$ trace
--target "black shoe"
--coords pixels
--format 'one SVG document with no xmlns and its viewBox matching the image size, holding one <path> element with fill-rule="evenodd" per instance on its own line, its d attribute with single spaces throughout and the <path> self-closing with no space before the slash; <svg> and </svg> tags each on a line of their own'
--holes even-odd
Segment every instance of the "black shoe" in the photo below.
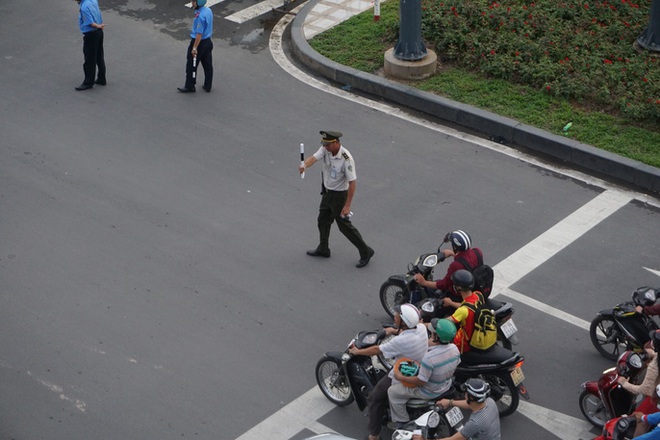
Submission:
<svg viewBox="0 0 660 440">
<path fill-rule="evenodd" d="M 211 89 L 211 87 L 208 87 L 208 88 L 205 86 L 201 87 L 204 88 L 202 89 L 208 93 L 210 93 Z"/>
<path fill-rule="evenodd" d="M 108 83 L 104 80 L 102 81 L 98 79 L 95 82 L 95 84 L 103 86 L 104 86 Z"/>
<path fill-rule="evenodd" d="M 369 248 L 369 252 L 367 256 L 363 257 L 362 256 L 356 265 L 356 267 L 360 268 L 365 266 L 369 264 L 370 259 L 374 256 L 375 252 L 373 249 Z"/>
<path fill-rule="evenodd" d="M 93 88 L 93 85 L 88 85 L 83 83 L 79 86 L 75 87 L 76 92 L 77 91 L 81 91 Z"/>
<path fill-rule="evenodd" d="M 194 87 L 192 88 L 178 87 L 177 90 L 182 93 L 195 93 L 195 91 L 196 91 Z"/>
<path fill-rule="evenodd" d="M 319 257 L 329 258 L 330 256 L 330 250 L 324 251 L 320 251 L 317 249 L 313 249 L 315 250 L 309 250 L 305 253 L 310 256 Z"/>
</svg>

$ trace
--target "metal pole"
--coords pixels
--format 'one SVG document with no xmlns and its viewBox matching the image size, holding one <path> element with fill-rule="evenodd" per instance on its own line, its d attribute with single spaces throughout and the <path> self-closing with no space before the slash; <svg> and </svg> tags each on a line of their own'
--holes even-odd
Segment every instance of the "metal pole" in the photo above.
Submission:
<svg viewBox="0 0 660 440">
<path fill-rule="evenodd" d="M 651 7 L 650 17 L 648 26 L 638 38 L 636 43 L 643 48 L 660 54 L 660 0 L 653 0 Z"/>
<path fill-rule="evenodd" d="M 422 41 L 421 34 L 421 0 L 400 0 L 400 24 L 399 39 L 394 48 L 394 57 L 401 60 L 408 61 L 415 61 L 423 59 L 427 55 L 427 51 Z"/>
</svg>

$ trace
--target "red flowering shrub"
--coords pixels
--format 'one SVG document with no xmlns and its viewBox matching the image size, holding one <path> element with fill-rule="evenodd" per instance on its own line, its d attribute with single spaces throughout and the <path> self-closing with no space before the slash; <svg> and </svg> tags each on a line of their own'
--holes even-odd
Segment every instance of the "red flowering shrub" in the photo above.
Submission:
<svg viewBox="0 0 660 440">
<path fill-rule="evenodd" d="M 422 0 L 422 30 L 424 38 L 435 47 L 437 52 L 463 66 L 476 70 L 482 74 L 536 87 L 558 96 L 592 103 L 637 120 L 651 119 L 660 121 L 660 59 L 645 51 L 637 51 L 632 45 L 648 25 L 651 0 L 622 0 L 566 1 L 560 0 L 539 2 L 519 0 Z"/>
</svg>

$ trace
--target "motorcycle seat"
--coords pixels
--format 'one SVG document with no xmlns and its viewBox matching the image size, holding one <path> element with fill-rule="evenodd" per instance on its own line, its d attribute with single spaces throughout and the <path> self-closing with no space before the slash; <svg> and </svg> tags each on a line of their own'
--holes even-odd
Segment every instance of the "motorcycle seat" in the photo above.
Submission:
<svg viewBox="0 0 660 440">
<path fill-rule="evenodd" d="M 483 364 L 494 364 L 501 363 L 508 360 L 517 355 L 518 354 L 496 344 L 487 350 L 485 351 L 477 350 L 473 349 L 461 355 L 461 365 L 469 366 Z"/>
</svg>

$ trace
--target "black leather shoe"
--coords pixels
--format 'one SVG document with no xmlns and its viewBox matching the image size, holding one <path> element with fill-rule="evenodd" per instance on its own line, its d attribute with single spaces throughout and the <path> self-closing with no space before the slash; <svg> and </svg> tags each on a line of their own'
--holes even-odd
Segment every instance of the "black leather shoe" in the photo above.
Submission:
<svg viewBox="0 0 660 440">
<path fill-rule="evenodd" d="M 362 257 L 360 259 L 356 265 L 359 268 L 364 267 L 369 264 L 370 259 L 374 256 L 375 252 L 374 250 L 370 248 L 368 256 Z"/>
<path fill-rule="evenodd" d="M 104 80 L 102 81 L 97 79 L 95 82 L 95 84 L 103 86 L 104 86 L 108 83 Z"/>
<path fill-rule="evenodd" d="M 316 257 L 320 257 L 329 258 L 330 256 L 330 250 L 325 251 L 320 251 L 317 249 L 313 249 L 315 250 L 309 250 L 307 251 L 307 255 Z"/>
<path fill-rule="evenodd" d="M 211 89 L 210 87 L 206 88 L 208 87 L 204 86 L 202 87 L 205 92 L 210 93 Z"/>
<path fill-rule="evenodd" d="M 92 85 L 88 85 L 83 83 L 79 86 L 75 87 L 76 92 L 77 91 L 81 91 L 85 90 L 90 89 L 94 86 Z"/>
<path fill-rule="evenodd" d="M 182 93 L 195 93 L 195 88 L 190 88 L 180 87 L 176 89 Z"/>
</svg>

